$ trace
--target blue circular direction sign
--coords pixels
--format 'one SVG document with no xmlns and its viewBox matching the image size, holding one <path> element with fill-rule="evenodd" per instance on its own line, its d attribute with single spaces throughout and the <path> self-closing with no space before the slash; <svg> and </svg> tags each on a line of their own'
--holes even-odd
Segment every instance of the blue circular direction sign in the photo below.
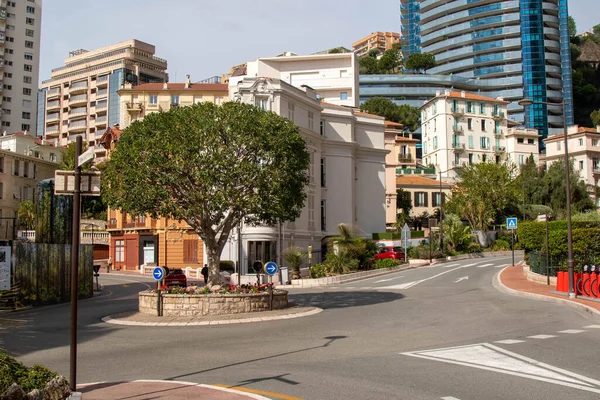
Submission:
<svg viewBox="0 0 600 400">
<path fill-rule="evenodd" d="M 159 281 L 164 278 L 165 274 L 165 270 L 161 267 L 155 267 L 153 271 L 153 278 L 157 281 Z"/>
<path fill-rule="evenodd" d="M 274 262 L 269 262 L 265 264 L 265 271 L 267 274 L 272 276 L 276 274 L 278 270 L 278 267 L 276 263 Z"/>
</svg>

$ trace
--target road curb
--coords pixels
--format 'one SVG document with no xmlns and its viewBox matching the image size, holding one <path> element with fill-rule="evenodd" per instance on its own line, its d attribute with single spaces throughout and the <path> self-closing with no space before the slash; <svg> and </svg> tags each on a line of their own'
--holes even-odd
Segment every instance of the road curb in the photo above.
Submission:
<svg viewBox="0 0 600 400">
<path fill-rule="evenodd" d="M 127 326 L 155 326 L 159 327 L 188 326 L 208 326 L 250 323 L 283 320 L 299 318 L 319 314 L 324 310 L 315 306 L 313 310 L 312 310 L 301 313 L 280 315 L 281 316 L 262 317 L 258 316 L 249 318 L 225 320 L 204 321 L 190 322 L 153 322 L 129 321 L 112 318 L 112 316 L 107 316 L 102 318 L 103 322 L 111 324 Z"/>
<path fill-rule="evenodd" d="M 560 304 L 582 311 L 587 312 L 595 316 L 600 316 L 600 311 L 597 310 L 589 306 L 568 300 L 540 294 L 520 291 L 508 287 L 501 281 L 500 276 L 510 266 L 501 270 L 494 276 L 493 285 L 497 290 L 510 295 L 522 297 Z"/>
<path fill-rule="evenodd" d="M 135 384 L 154 383 L 176 385 L 189 386 L 224 392 L 238 395 L 244 398 L 248 398 L 258 400 L 270 400 L 269 398 L 256 394 L 219 386 L 195 383 L 191 382 L 168 380 L 134 380 L 132 381 L 116 381 L 112 382 L 108 381 L 100 382 L 88 383 L 77 385 L 78 389 L 82 389 L 89 386 L 105 384 L 126 384 L 131 383 Z"/>
</svg>

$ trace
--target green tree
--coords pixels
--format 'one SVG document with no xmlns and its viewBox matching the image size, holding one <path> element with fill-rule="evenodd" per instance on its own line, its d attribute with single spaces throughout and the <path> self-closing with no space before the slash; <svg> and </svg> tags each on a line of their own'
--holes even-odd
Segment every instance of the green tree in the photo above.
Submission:
<svg viewBox="0 0 600 400">
<path fill-rule="evenodd" d="M 399 46 L 394 45 L 391 49 L 386 50 L 382 56 L 378 61 L 378 69 L 380 73 L 391 74 L 397 74 L 401 66 L 401 54 Z"/>
<path fill-rule="evenodd" d="M 600 125 L 600 109 L 592 112 L 590 116 L 591 119 L 594 127 Z"/>
<path fill-rule="evenodd" d="M 381 97 L 373 97 L 361 104 L 360 109 L 361 111 L 366 112 L 384 117 L 387 121 L 397 122 L 403 124 L 404 131 L 412 132 L 416 131 L 420 126 L 420 112 L 418 108 L 405 104 L 398 106 L 391 100 Z"/>
<path fill-rule="evenodd" d="M 519 198 L 513 179 L 514 168 L 508 164 L 504 163 L 482 162 L 464 167 L 460 174 L 461 180 L 454 189 L 444 209 L 444 213 L 453 213 L 464 219 L 468 220 L 473 230 L 486 231 L 490 225 L 506 216 L 505 211 L 510 204 L 517 203 Z"/>
<path fill-rule="evenodd" d="M 24 200 L 20 205 L 17 213 L 19 222 L 21 226 L 28 230 L 32 229 L 35 219 L 35 206 L 33 202 L 29 200 Z"/>
<path fill-rule="evenodd" d="M 412 208 L 412 202 L 411 193 L 401 188 L 397 189 L 396 210 L 402 210 L 402 214 L 408 216 Z"/>
<path fill-rule="evenodd" d="M 349 225 L 345 224 L 339 224 L 337 228 L 338 228 L 338 235 L 331 238 L 331 244 L 336 243 L 339 248 L 346 251 L 350 251 L 357 250 L 360 245 L 360 238 L 353 233 L 352 229 Z"/>
<path fill-rule="evenodd" d="M 428 69 L 432 68 L 436 66 L 435 56 L 429 53 L 414 53 L 409 55 L 405 63 L 407 69 L 419 72 L 423 70 L 426 75 Z"/>
<path fill-rule="evenodd" d="M 572 38 L 576 36 L 577 32 L 576 22 L 572 16 L 569 16 L 568 19 L 568 30 L 570 38 Z"/>
<path fill-rule="evenodd" d="M 173 108 L 167 112 L 150 114 L 140 121 L 135 122 L 125 129 L 103 171 L 103 183 L 104 195 L 109 206 L 134 215 L 147 214 L 153 217 L 163 216 L 186 222 L 203 239 L 208 255 L 209 280 L 213 284 L 220 284 L 220 256 L 233 228 L 242 220 L 249 224 L 273 225 L 299 217 L 306 198 L 310 160 L 305 141 L 296 125 L 287 119 L 247 104 L 228 102 L 220 106 L 207 102 L 190 106 Z"/>
<path fill-rule="evenodd" d="M 473 235 L 470 227 L 463 224 L 459 217 L 453 214 L 447 214 L 444 219 L 443 229 L 445 242 L 450 252 L 454 252 L 458 250 L 462 250 L 466 248 L 471 241 Z"/>
<path fill-rule="evenodd" d="M 359 61 L 359 73 L 362 75 L 371 75 L 380 73 L 379 66 L 377 58 L 374 56 L 367 55 L 360 56 Z"/>
<path fill-rule="evenodd" d="M 548 169 L 544 177 L 545 189 L 545 204 L 551 207 L 553 211 L 553 217 L 561 219 L 566 217 L 566 189 L 565 164 L 563 159 L 552 164 Z M 570 169 L 570 185 L 572 213 L 583 212 L 594 209 L 594 204 L 590 197 L 586 184 L 582 181 L 580 176 L 579 171 L 575 170 L 571 162 Z"/>
</svg>

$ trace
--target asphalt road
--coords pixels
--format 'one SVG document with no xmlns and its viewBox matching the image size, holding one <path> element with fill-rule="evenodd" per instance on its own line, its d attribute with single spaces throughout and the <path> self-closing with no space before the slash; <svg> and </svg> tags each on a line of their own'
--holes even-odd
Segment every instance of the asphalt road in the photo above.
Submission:
<svg viewBox="0 0 600 400">
<path fill-rule="evenodd" d="M 599 399 L 600 383 L 594 380 L 600 339 L 600 320 L 564 306 L 507 295 L 492 287 L 493 276 L 510 263 L 510 258 L 467 260 L 414 269 L 347 284 L 306 290 L 291 289 L 290 301 L 323 308 L 325 312 L 305 318 L 248 324 L 192 327 L 130 327 L 105 324 L 99 319 L 105 315 L 136 309 L 138 291 L 152 283 L 148 278 L 101 275 L 101 283 L 106 286 L 101 296 L 80 302 L 79 383 L 139 379 L 167 379 L 245 387 L 308 399 L 436 399 L 455 400 L 534 399 Z M 0 345 L 27 364 L 41 363 L 69 376 L 69 306 L 61 305 L 1 316 Z"/>
</svg>

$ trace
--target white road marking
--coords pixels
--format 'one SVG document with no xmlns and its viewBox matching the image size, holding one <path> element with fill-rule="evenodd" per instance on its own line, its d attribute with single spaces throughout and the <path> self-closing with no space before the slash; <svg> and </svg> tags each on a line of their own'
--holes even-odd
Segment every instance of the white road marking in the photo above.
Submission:
<svg viewBox="0 0 600 400">
<path fill-rule="evenodd" d="M 441 362 L 476 368 L 525 378 L 574 388 L 595 393 L 600 393 L 600 381 L 596 380 L 517 354 L 488 343 L 472 345 L 404 353 L 400 353 L 403 355 Z"/>
<path fill-rule="evenodd" d="M 560 331 L 557 333 L 572 334 L 576 334 L 585 332 L 585 330 L 582 330 L 571 329 L 567 330 Z"/>
<path fill-rule="evenodd" d="M 502 344 L 506 344 L 508 345 L 513 344 L 522 343 L 526 342 L 524 340 L 509 339 L 505 340 L 495 341 L 494 343 Z"/>
<path fill-rule="evenodd" d="M 470 278 L 467 276 L 463 276 L 465 277 L 457 278 L 459 279 L 455 280 L 455 283 L 458 283 L 464 280 L 468 280 Z"/>
<path fill-rule="evenodd" d="M 495 264 L 489 263 L 487 264 L 485 264 L 477 266 L 477 268 L 482 268 L 492 266 Z"/>
<path fill-rule="evenodd" d="M 475 265 L 479 263 L 473 263 L 461 266 L 460 266 L 440 273 L 431 277 L 420 280 L 402 284 L 383 287 L 378 288 L 381 289 L 392 289 L 390 290 L 406 289 L 410 288 L 416 285 L 438 277 L 443 275 L 460 269 L 465 268 Z"/>
<path fill-rule="evenodd" d="M 447 396 L 445 397 L 441 397 L 441 400 L 461 400 L 459 399 L 451 396 Z"/>
<path fill-rule="evenodd" d="M 445 268 L 449 268 L 458 266 L 461 264 L 453 264 L 445 265 L 444 266 L 443 264 L 439 266 L 443 266 Z"/>
<path fill-rule="evenodd" d="M 600 329 L 600 325 L 590 325 L 583 328 L 590 329 Z"/>
<path fill-rule="evenodd" d="M 494 267 L 496 268 L 505 268 L 509 266 L 508 264 L 504 264 L 500 265 Z"/>
<path fill-rule="evenodd" d="M 404 275 L 392 278 L 379 280 L 373 283 L 377 283 L 386 282 L 398 279 L 405 277 L 403 276 Z"/>
<path fill-rule="evenodd" d="M 530 336 L 526 338 L 534 339 L 538 339 L 542 340 L 552 338 L 558 337 L 556 335 L 552 335 L 540 334 L 541 335 Z"/>
</svg>

